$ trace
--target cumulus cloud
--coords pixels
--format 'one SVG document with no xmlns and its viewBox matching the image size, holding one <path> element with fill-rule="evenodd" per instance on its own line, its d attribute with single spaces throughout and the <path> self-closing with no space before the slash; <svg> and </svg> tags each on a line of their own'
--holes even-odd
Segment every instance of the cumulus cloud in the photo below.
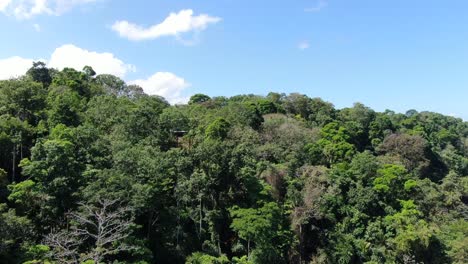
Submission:
<svg viewBox="0 0 468 264">
<path fill-rule="evenodd" d="M 126 64 L 111 53 L 103 52 L 105 53 L 100 53 L 83 49 L 70 44 L 66 44 L 56 49 L 52 54 L 48 66 L 55 68 L 62 69 L 66 67 L 70 67 L 78 70 L 82 70 L 84 66 L 90 65 L 98 74 L 112 74 L 122 78 L 129 72 L 133 72 L 136 70 L 134 65 Z"/>
<path fill-rule="evenodd" d="M 18 77 L 24 74 L 31 67 L 32 67 L 33 60 L 31 59 L 27 59 L 16 56 L 5 59 L 1 59 L 0 62 L 0 80 L 4 80 Z"/>
<path fill-rule="evenodd" d="M 4 11 L 7 7 L 10 4 L 11 0 L 0 0 L 0 12 Z"/>
<path fill-rule="evenodd" d="M 110 53 L 105 52 L 101 53 L 85 50 L 70 44 L 67 44 L 55 49 L 47 63 L 49 67 L 60 69 L 60 70 L 66 67 L 73 68 L 80 71 L 87 65 L 93 67 L 97 74 L 112 74 L 122 78 L 128 73 L 136 70 L 134 65 L 127 64 Z M 8 79 L 12 77 L 17 77 L 23 75 L 32 66 L 32 62 L 37 59 L 29 59 L 16 56 L 6 59 L 0 60 L 0 79 Z M 38 59 L 42 61 L 46 62 L 48 60 Z"/>
<path fill-rule="evenodd" d="M 184 92 L 187 88 L 191 86 L 187 81 L 180 77 L 179 77 L 172 73 L 168 72 L 157 72 L 148 78 L 131 81 L 128 83 L 135 84 L 142 87 L 145 93 L 151 95 L 158 95 L 166 98 L 171 104 L 188 103 L 188 97 L 184 96 Z"/>
<path fill-rule="evenodd" d="M 310 46 L 309 42 L 307 41 L 303 41 L 299 43 L 298 46 L 299 49 L 302 50 L 308 49 Z"/>
<path fill-rule="evenodd" d="M 0 11 L 1 11 L 9 15 L 13 15 L 19 19 L 28 19 L 34 16 L 39 15 L 54 15 L 59 16 L 76 6 L 94 2 L 98 0 L 0 0 Z"/>
<path fill-rule="evenodd" d="M 8 79 L 18 77 L 25 74 L 28 69 L 32 66 L 33 61 L 39 60 L 47 63 L 48 67 L 60 69 L 68 67 L 81 71 L 86 64 L 94 68 L 97 74 L 112 74 L 124 78 L 128 73 L 136 70 L 135 66 L 125 63 L 111 53 L 104 52 L 100 53 L 83 49 L 71 44 L 66 44 L 56 48 L 48 60 L 40 59 L 30 59 L 22 58 L 17 56 L 5 59 L 0 59 L 0 80 Z M 184 92 L 192 85 L 184 79 L 170 72 L 157 72 L 146 79 L 141 79 L 130 81 L 127 84 L 135 84 L 141 86 L 146 94 L 157 95 L 164 97 L 172 104 L 187 103 L 189 98 Z"/>
<path fill-rule="evenodd" d="M 33 24 L 33 26 L 36 31 L 36 32 L 40 32 L 41 30 L 41 28 L 39 24 Z"/>
<path fill-rule="evenodd" d="M 173 36 L 177 37 L 181 34 L 193 31 L 198 32 L 206 29 L 209 24 L 213 24 L 222 20 L 218 17 L 213 17 L 206 14 L 202 14 L 195 16 L 193 10 L 188 9 L 186 10 L 182 10 L 177 13 L 172 13 L 162 22 L 146 28 L 129 22 L 124 20 L 122 21 L 117 21 L 113 24 L 112 29 L 117 32 L 120 36 L 134 41 L 138 41 L 150 39 L 154 39 L 165 36 Z"/>
</svg>

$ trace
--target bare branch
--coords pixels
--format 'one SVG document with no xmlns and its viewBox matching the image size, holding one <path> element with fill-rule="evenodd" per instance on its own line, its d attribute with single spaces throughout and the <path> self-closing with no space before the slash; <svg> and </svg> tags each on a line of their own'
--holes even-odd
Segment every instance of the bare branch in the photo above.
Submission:
<svg viewBox="0 0 468 264">
<path fill-rule="evenodd" d="M 125 244 L 123 240 L 131 235 L 134 218 L 132 207 L 121 205 L 118 200 L 101 199 L 94 205 L 80 203 L 81 211 L 68 214 L 73 223 L 70 230 L 63 230 L 59 232 L 53 232 L 45 238 L 45 244 L 50 246 L 52 250 L 52 257 L 59 263 L 78 263 L 81 261 L 92 260 L 96 263 L 100 263 L 104 261 L 105 256 L 117 254 L 121 252 L 135 249 L 137 247 Z M 92 240 L 93 242 L 84 253 L 79 251 L 85 241 L 87 246 Z"/>
<path fill-rule="evenodd" d="M 78 237 L 72 236 L 70 232 L 64 231 L 53 231 L 44 238 L 44 244 L 48 245 L 52 250 L 50 257 L 54 259 L 60 263 L 77 263 L 79 254 L 78 250 L 78 246 L 84 241 Z"/>
</svg>

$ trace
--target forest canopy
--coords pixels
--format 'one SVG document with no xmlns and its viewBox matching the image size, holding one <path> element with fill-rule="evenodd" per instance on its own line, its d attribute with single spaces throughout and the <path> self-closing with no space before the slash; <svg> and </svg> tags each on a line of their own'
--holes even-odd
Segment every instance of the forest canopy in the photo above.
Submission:
<svg viewBox="0 0 468 264">
<path fill-rule="evenodd" d="M 146 95 L 141 87 L 127 84 L 114 75 L 98 75 L 89 65 L 81 71 L 68 68 L 59 71 L 37 61 L 23 77 L 0 82 L 0 263 L 9 263 L 346 263 L 468 263 L 468 123 L 461 119 L 436 113 L 410 110 L 403 114 L 392 111 L 377 112 L 360 103 L 340 110 L 327 101 L 298 93 L 217 97 L 196 93 L 185 105 L 170 105 L 163 97 Z"/>
</svg>

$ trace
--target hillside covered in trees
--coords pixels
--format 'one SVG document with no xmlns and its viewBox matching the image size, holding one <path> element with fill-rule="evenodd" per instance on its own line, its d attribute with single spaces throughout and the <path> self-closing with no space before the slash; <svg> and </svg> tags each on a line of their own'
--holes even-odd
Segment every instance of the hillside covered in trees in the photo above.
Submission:
<svg viewBox="0 0 468 264">
<path fill-rule="evenodd" d="M 92 68 L 86 67 L 80 72 L 67 67 L 61 71 L 47 68 L 44 63 L 35 63 L 24 77 L 0 82 L 0 263 L 341 263 L 468 263 L 468 123 L 456 118 L 435 113 L 410 110 L 404 114 L 391 111 L 377 112 L 359 103 L 350 108 L 336 109 L 331 103 L 297 93 L 289 94 L 270 93 L 266 96 L 244 95 L 211 98 L 202 94 L 193 95 L 187 105 L 171 105 L 162 97 L 145 95 L 139 86 L 129 85 L 113 75 L 96 75 Z"/>
</svg>

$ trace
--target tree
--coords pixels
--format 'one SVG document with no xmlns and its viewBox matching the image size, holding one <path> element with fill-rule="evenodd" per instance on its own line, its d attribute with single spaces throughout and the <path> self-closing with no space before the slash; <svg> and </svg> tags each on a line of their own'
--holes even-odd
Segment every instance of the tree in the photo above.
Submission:
<svg viewBox="0 0 468 264">
<path fill-rule="evenodd" d="M 435 255 L 436 252 L 431 252 L 431 245 L 435 231 L 425 220 L 421 219 L 422 214 L 412 200 L 400 200 L 401 207 L 401 211 L 386 217 L 385 220 L 391 232 L 395 232 L 395 236 L 388 240 L 395 249 L 392 254 L 397 259 L 406 255 L 415 256 L 417 261 L 428 260 L 437 261 L 437 259 L 430 257 Z"/>
<path fill-rule="evenodd" d="M 357 149 L 361 151 L 365 149 L 369 144 L 369 127 L 372 122 L 375 118 L 375 113 L 371 108 L 367 107 L 360 103 L 355 103 L 352 108 L 346 108 L 342 109 L 339 113 L 339 119 L 341 119 L 349 133 L 351 142 L 353 142 Z"/>
<path fill-rule="evenodd" d="M 22 121 L 26 121 L 32 125 L 37 125 L 40 120 L 44 118 L 44 110 L 46 106 L 46 101 L 47 91 L 40 83 L 24 80 L 10 80 L 8 81 L 0 81 L 0 114 L 8 114 L 18 118 Z"/>
<path fill-rule="evenodd" d="M 318 142 L 318 145 L 323 149 L 323 153 L 326 158 L 327 164 L 331 164 L 336 163 L 342 161 L 350 160 L 355 152 L 355 148 L 350 142 L 349 144 L 350 137 L 347 130 L 336 122 L 332 122 L 323 127 L 321 131 L 321 138 Z"/>
<path fill-rule="evenodd" d="M 25 121 L 22 121 L 18 118 L 8 115 L 0 115 L 0 166 L 8 172 L 10 182 L 17 182 L 19 174 L 18 165 L 21 159 L 29 156 L 30 149 L 33 144 L 34 127 L 30 125 Z"/>
<path fill-rule="evenodd" d="M 14 260 L 21 258 L 22 249 L 21 246 L 31 241 L 35 236 L 33 227 L 31 222 L 27 217 L 17 216 L 14 209 L 8 209 L 6 204 L 0 204 L 0 258 L 7 263 L 13 263 Z"/>
<path fill-rule="evenodd" d="M 385 137 L 394 132 L 395 128 L 395 127 L 390 118 L 388 115 L 380 114 L 378 114 L 375 119 L 375 120 L 370 123 L 369 128 L 369 139 L 370 139 L 373 146 L 376 147 L 382 142 Z"/>
<path fill-rule="evenodd" d="M 310 97 L 309 99 L 306 95 L 295 93 L 291 93 L 291 94 L 285 97 L 284 97 L 282 106 L 283 106 L 286 111 L 286 112 L 290 113 L 294 115 L 298 115 L 303 118 L 308 118 L 311 113 L 310 107 L 309 102 L 310 104 Z"/>
<path fill-rule="evenodd" d="M 378 150 L 382 153 L 391 155 L 395 155 L 405 166 L 409 170 L 413 170 L 417 169 L 422 173 L 430 165 L 430 161 L 426 158 L 426 154 L 428 150 L 427 141 L 420 136 L 416 136 L 405 134 L 391 134 L 384 139 L 383 143 L 379 146 Z"/>
<path fill-rule="evenodd" d="M 272 113 L 276 113 L 277 111 L 277 106 L 271 101 L 263 99 L 258 102 L 258 108 L 261 114 L 263 115 Z"/>
<path fill-rule="evenodd" d="M 63 70 L 54 75 L 51 85 L 55 87 L 67 87 L 81 96 L 88 98 L 92 96 L 91 83 L 91 76 L 84 72 L 80 72 L 75 70 L 71 68 L 64 68 Z"/>
<path fill-rule="evenodd" d="M 448 245 L 447 251 L 447 255 L 452 259 L 450 259 L 453 263 L 460 264 L 468 262 L 468 222 L 464 220 L 458 220 L 454 222 L 447 225 L 442 226 L 441 238 L 445 241 L 445 245 Z"/>
<path fill-rule="evenodd" d="M 128 84 L 118 77 L 105 74 L 97 76 L 92 67 L 84 67 L 82 71 L 47 69 L 44 63 L 35 63 L 26 76 L 0 82 L 0 262 L 33 264 L 46 263 L 265 263 L 466 263 L 468 195 L 468 123 L 460 119 L 429 112 L 398 114 L 389 110 L 380 114 L 361 104 L 339 110 L 330 103 L 300 94 L 271 93 L 266 96 L 250 94 L 214 98 L 201 94 L 194 95 L 188 105 L 170 105 L 163 97 L 146 95 L 141 87 Z"/>
<path fill-rule="evenodd" d="M 96 73 L 92 67 L 90 66 L 84 66 L 83 71 L 88 77 L 93 77 L 97 74 Z"/>
<path fill-rule="evenodd" d="M 5 170 L 1 169 L 0 170 L 0 201 L 3 201 L 6 197 L 6 188 L 8 184 L 9 180 L 8 182 L 7 172 Z"/>
<path fill-rule="evenodd" d="M 47 100 L 49 109 L 47 113 L 48 117 L 49 125 L 53 127 L 59 124 L 63 124 L 67 126 L 77 126 L 81 123 L 81 118 L 84 105 L 78 93 L 66 87 L 60 86 L 62 87 L 54 87 L 49 91 L 49 95 Z"/>
<path fill-rule="evenodd" d="M 82 183 L 81 173 L 83 170 L 83 165 L 78 162 L 75 151 L 77 146 L 72 141 L 73 137 L 71 129 L 67 131 L 65 126 L 61 125 L 54 128 L 55 131 L 52 131 L 50 139 L 38 141 L 32 149 L 31 159 L 24 159 L 21 163 L 22 173 L 39 184 L 41 192 L 51 197 L 49 201 L 52 205 L 56 216 L 59 217 L 68 210 L 74 207 L 77 200 L 77 192 Z"/>
<path fill-rule="evenodd" d="M 125 135 L 127 140 L 134 143 L 147 138 L 164 148 L 167 149 L 168 131 L 161 130 L 161 127 L 159 123 L 159 117 L 163 110 L 169 106 L 168 102 L 163 98 L 156 96 L 142 96 L 132 102 L 134 102 L 133 108 L 129 110 L 128 116 L 124 117 L 122 124 L 124 131 L 119 131 Z"/>
<path fill-rule="evenodd" d="M 132 98 L 136 98 L 145 94 L 143 90 L 140 86 L 136 85 L 127 85 L 124 81 L 117 77 L 109 74 L 99 74 L 94 80 L 96 84 L 103 88 L 105 94 L 112 95 L 119 97 L 123 97 L 121 96 Z"/>
<path fill-rule="evenodd" d="M 286 234 L 282 232 L 282 219 L 281 210 L 276 203 L 270 202 L 262 205 L 258 208 L 244 208 L 234 207 L 230 209 L 230 214 L 232 218 L 231 228 L 238 233 L 239 237 L 247 241 L 247 251 L 248 257 L 250 260 L 251 252 L 251 242 L 255 243 L 258 249 L 256 257 L 260 261 L 277 261 L 281 259 L 281 249 L 282 243 L 286 243 L 285 238 Z M 272 244 L 274 240 L 277 244 Z"/>
<path fill-rule="evenodd" d="M 336 113 L 336 111 L 332 103 L 326 102 L 319 98 L 312 98 L 309 103 L 309 105 L 311 112 L 308 117 L 308 120 L 314 124 L 314 125 L 323 127 L 325 125 L 330 122 L 332 122 L 335 117 Z"/>
<path fill-rule="evenodd" d="M 47 68 L 45 63 L 40 61 L 36 61 L 38 62 L 33 62 L 33 66 L 26 72 L 26 75 L 31 77 L 33 81 L 37 82 L 42 83 L 44 87 L 48 87 L 51 83 L 52 82 L 52 78 L 50 74 L 49 69 Z"/>
<path fill-rule="evenodd" d="M 69 213 L 71 226 L 70 230 L 64 230 L 50 233 L 43 242 L 50 247 L 52 251 L 50 256 L 60 262 L 67 262 L 86 261 L 91 260 L 95 263 L 100 263 L 108 257 L 136 249 L 135 247 L 125 243 L 125 240 L 132 234 L 133 220 L 133 208 L 119 204 L 117 200 L 100 199 L 96 205 L 85 204 L 81 204 L 81 211 Z M 80 246 L 86 241 L 92 241 L 83 253 Z"/>
<path fill-rule="evenodd" d="M 206 102 L 210 100 L 211 98 L 209 96 L 202 94 L 196 94 L 192 96 L 191 95 L 189 102 L 187 103 L 192 104 L 198 104 Z"/>
<path fill-rule="evenodd" d="M 206 133 L 205 133 L 207 138 L 215 139 L 219 139 L 221 140 L 227 137 L 227 135 L 231 125 L 223 118 L 218 118 L 209 125 L 206 129 Z"/>
<path fill-rule="evenodd" d="M 18 183 L 9 185 L 7 189 L 11 192 L 8 197 L 9 202 L 15 205 L 15 213 L 19 216 L 24 217 L 30 221 L 35 227 L 35 231 L 39 236 L 49 231 L 50 226 L 52 226 L 59 216 L 53 211 L 58 210 L 55 206 L 51 206 L 51 198 L 48 194 L 43 192 L 41 184 L 29 179 Z"/>
<path fill-rule="evenodd" d="M 186 261 L 186 264 L 225 264 L 230 263 L 228 258 L 224 255 L 217 257 L 211 256 L 200 252 L 196 252 L 189 256 Z"/>
<path fill-rule="evenodd" d="M 374 189 L 381 192 L 387 193 L 392 192 L 390 193 L 395 193 L 400 190 L 399 188 L 403 185 L 402 180 L 404 183 L 405 179 L 406 170 L 403 166 L 387 164 L 382 168 L 377 171 L 377 176 L 374 181 Z M 401 184 L 394 183 L 398 182 Z"/>
</svg>

